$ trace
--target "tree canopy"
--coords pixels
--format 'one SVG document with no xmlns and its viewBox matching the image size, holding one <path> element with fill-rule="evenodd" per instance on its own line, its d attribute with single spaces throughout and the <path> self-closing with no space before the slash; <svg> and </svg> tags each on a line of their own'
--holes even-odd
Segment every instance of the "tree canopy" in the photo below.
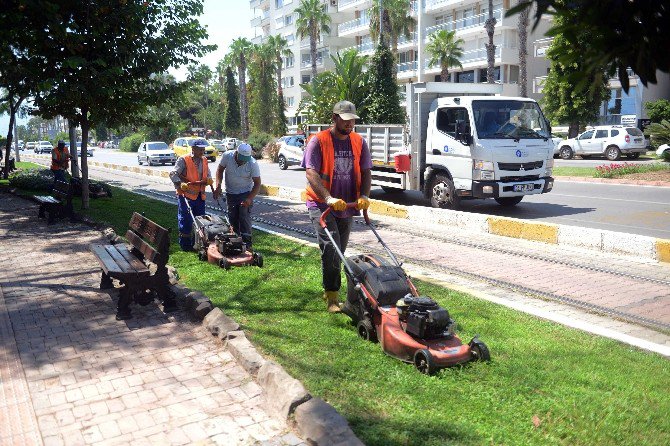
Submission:
<svg viewBox="0 0 670 446">
<path fill-rule="evenodd" d="M 572 74 L 571 80 L 579 90 L 587 89 L 591 73 L 605 66 L 610 74 L 617 73 L 623 88 L 627 93 L 630 85 L 627 69 L 630 67 L 644 85 L 657 82 L 656 72 L 659 70 L 666 73 L 670 72 L 670 33 L 667 28 L 670 21 L 670 4 L 666 1 L 634 0 L 616 1 L 603 0 L 524 0 L 507 12 L 507 16 L 514 15 L 522 9 L 534 6 L 534 30 L 545 13 L 559 17 L 570 17 L 571 20 L 555 21 L 547 35 L 556 37 L 562 35 L 569 44 L 577 44 L 583 28 L 591 31 L 591 38 L 588 45 L 579 53 L 574 52 L 561 56 L 561 62 L 565 65 L 578 64 L 581 68 Z"/>
</svg>

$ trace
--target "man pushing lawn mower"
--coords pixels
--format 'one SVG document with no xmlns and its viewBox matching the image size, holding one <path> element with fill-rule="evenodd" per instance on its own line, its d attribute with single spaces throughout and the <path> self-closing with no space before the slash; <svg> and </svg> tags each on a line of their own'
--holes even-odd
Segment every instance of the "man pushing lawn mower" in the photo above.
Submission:
<svg viewBox="0 0 670 446">
<path fill-rule="evenodd" d="M 327 310 L 332 313 L 340 313 L 339 292 L 341 284 L 341 260 L 337 250 L 344 254 L 351 230 L 352 217 L 370 206 L 368 196 L 371 185 L 371 172 L 372 164 L 369 149 L 365 140 L 353 130 L 357 117 L 355 105 L 347 101 L 341 101 L 334 105 L 332 118 L 334 126 L 318 133 L 310 139 L 304 152 L 302 167 L 306 168 L 306 176 L 308 184 L 306 192 L 307 196 L 306 204 L 310 218 L 317 232 L 317 239 L 320 247 L 323 279 L 324 299 L 327 303 Z M 332 242 L 319 222 L 322 214 L 329 207 L 333 210 L 325 218 L 326 226 L 332 236 Z M 347 202 L 354 202 L 356 207 L 347 207 Z"/>
<path fill-rule="evenodd" d="M 178 215 L 179 243 L 182 251 L 192 251 L 194 244 L 192 231 L 193 221 L 192 216 L 200 216 L 205 214 L 205 192 L 207 185 L 211 186 L 213 182 L 204 153 L 208 143 L 201 139 L 194 139 L 191 143 L 192 153 L 179 158 L 176 163 L 175 168 L 170 174 L 170 178 L 175 186 L 178 196 Z"/>
</svg>

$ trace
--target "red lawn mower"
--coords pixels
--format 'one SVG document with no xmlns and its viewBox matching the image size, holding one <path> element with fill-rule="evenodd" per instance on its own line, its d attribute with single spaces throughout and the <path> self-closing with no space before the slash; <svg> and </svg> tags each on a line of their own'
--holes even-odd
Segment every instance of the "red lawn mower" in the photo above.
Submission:
<svg viewBox="0 0 670 446">
<path fill-rule="evenodd" d="M 199 259 L 219 266 L 227 270 L 234 266 L 243 266 L 247 265 L 263 267 L 263 258 L 261 254 L 248 250 L 241 237 L 235 233 L 218 199 L 215 199 L 222 213 L 222 217 L 210 214 L 199 216 L 194 216 L 188 200 L 184 200 L 188 209 L 193 221 L 193 231 L 195 235 L 194 249 L 198 252 Z"/>
<path fill-rule="evenodd" d="M 379 341 L 385 353 L 407 363 L 413 363 L 420 372 L 430 375 L 443 368 L 476 360 L 490 360 L 490 353 L 486 345 L 475 336 L 468 344 L 464 344 L 454 332 L 455 322 L 446 310 L 429 297 L 420 296 L 401 264 L 383 241 L 370 221 L 367 210 L 363 211 L 364 220 L 390 257 L 391 262 L 382 257 L 371 254 L 362 254 L 345 258 L 326 226 L 325 218 L 332 209 L 328 208 L 321 216 L 320 223 L 344 264 L 347 281 L 347 299 L 341 310 L 350 317 L 357 328 L 358 333 L 363 339 L 375 342 Z M 357 203 L 348 203 L 347 207 L 355 207 Z"/>
</svg>

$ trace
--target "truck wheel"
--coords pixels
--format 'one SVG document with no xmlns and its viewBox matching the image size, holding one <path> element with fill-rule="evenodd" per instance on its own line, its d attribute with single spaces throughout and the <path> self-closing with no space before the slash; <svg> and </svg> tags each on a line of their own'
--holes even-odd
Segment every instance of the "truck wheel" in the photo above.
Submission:
<svg viewBox="0 0 670 446">
<path fill-rule="evenodd" d="M 564 146 L 560 148 L 559 154 L 560 158 L 566 160 L 571 159 L 573 156 L 573 150 L 568 146 Z"/>
<path fill-rule="evenodd" d="M 606 150 L 605 154 L 607 159 L 611 161 L 615 161 L 619 159 L 621 155 L 621 153 L 618 147 L 616 146 L 609 146 Z"/>
<path fill-rule="evenodd" d="M 456 195 L 456 191 L 452 180 L 445 175 L 441 174 L 436 174 L 430 183 L 430 199 L 432 207 L 456 210 L 460 205 L 460 198 Z"/>
<path fill-rule="evenodd" d="M 495 201 L 502 206 L 509 207 L 514 206 L 523 200 L 523 196 L 519 196 L 517 197 L 503 197 L 495 198 Z"/>
<path fill-rule="evenodd" d="M 288 167 L 287 161 L 285 157 L 282 155 L 281 154 L 278 158 L 278 164 L 280 169 L 282 170 L 286 170 Z"/>
<path fill-rule="evenodd" d="M 386 186 L 381 186 L 382 190 L 386 193 L 397 193 L 404 192 L 404 190 L 399 188 L 392 187 Z"/>
</svg>

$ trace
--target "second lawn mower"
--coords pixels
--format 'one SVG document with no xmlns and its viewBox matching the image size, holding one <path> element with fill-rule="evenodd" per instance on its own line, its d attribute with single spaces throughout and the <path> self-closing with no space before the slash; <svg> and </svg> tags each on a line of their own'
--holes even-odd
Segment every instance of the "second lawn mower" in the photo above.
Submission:
<svg viewBox="0 0 670 446">
<path fill-rule="evenodd" d="M 418 371 L 431 375 L 440 369 L 475 360 L 490 360 L 490 354 L 486 345 L 475 336 L 468 344 L 464 344 L 454 332 L 456 324 L 447 311 L 429 297 L 420 296 L 412 282 L 394 255 L 383 241 L 368 218 L 367 210 L 363 211 L 365 223 L 372 231 L 390 258 L 391 262 L 382 257 L 371 254 L 362 254 L 345 258 L 327 228 L 326 217 L 332 209 L 328 208 L 321 216 L 320 223 L 344 264 L 347 281 L 347 299 L 341 310 L 351 318 L 362 338 L 374 342 L 379 341 L 385 353 L 402 361 L 414 364 Z M 355 207 L 357 203 L 348 203 L 347 207 Z"/>
<path fill-rule="evenodd" d="M 186 204 L 193 221 L 193 231 L 195 235 L 194 249 L 198 252 L 199 259 L 219 266 L 227 270 L 234 266 L 243 266 L 247 265 L 263 267 L 263 256 L 248 249 L 241 236 L 236 235 L 224 212 L 218 199 L 217 203 L 222 213 L 223 217 L 210 214 L 195 217 L 187 199 Z"/>
</svg>

